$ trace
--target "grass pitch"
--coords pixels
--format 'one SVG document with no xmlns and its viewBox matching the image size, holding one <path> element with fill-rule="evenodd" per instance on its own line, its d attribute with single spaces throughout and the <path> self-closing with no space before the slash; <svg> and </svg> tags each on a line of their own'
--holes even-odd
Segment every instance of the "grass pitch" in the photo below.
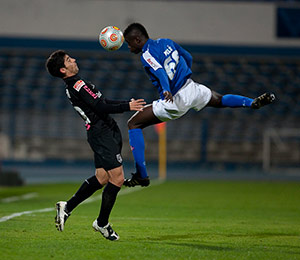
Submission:
<svg viewBox="0 0 300 260">
<path fill-rule="evenodd" d="M 300 183 L 280 182 L 250 182 L 206 181 L 180 182 L 171 181 L 161 184 L 139 189 L 131 193 L 119 196 L 111 215 L 110 221 L 120 237 L 119 241 L 113 242 L 106 240 L 98 233 L 92 231 L 92 223 L 99 213 L 100 200 L 81 205 L 73 211 L 72 215 L 66 223 L 65 231 L 61 233 L 55 229 L 54 220 L 55 213 L 54 206 L 57 201 L 69 199 L 81 184 L 33 185 L 16 188 L 0 188 L 0 218 L 19 212 L 36 210 L 53 207 L 50 212 L 36 212 L 12 218 L 0 223 L 0 259 L 131 259 L 242 259 L 300 259 Z M 20 196 L 29 193 L 36 193 L 37 197 L 6 203 L 1 199 L 13 196 Z M 101 192 L 97 192 L 92 198 L 97 198 Z"/>
</svg>

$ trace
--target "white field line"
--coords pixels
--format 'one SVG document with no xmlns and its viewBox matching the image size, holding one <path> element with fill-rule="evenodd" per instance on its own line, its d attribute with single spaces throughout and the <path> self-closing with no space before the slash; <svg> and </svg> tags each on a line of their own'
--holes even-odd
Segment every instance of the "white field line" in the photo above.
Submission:
<svg viewBox="0 0 300 260">
<path fill-rule="evenodd" d="M 9 203 L 22 200 L 26 200 L 34 198 L 38 196 L 38 194 L 36 193 L 29 193 L 19 196 L 14 196 L 6 198 L 0 200 L 0 202 L 5 203 Z"/>
<path fill-rule="evenodd" d="M 10 215 L 6 216 L 0 218 L 0 222 L 4 222 L 13 218 L 18 217 L 23 215 L 27 215 L 35 213 L 48 212 L 53 211 L 55 210 L 54 206 L 49 208 L 40 209 L 36 210 L 26 211 L 14 213 Z M 123 190 L 122 189 L 118 195 L 119 196 L 124 195 L 139 191 L 145 188 L 141 187 L 136 187 L 134 188 L 127 188 Z M 101 195 L 85 200 L 82 204 L 90 203 L 96 201 L 101 200 Z M 162 184 L 165 181 L 161 180 L 154 180 L 151 182 L 151 186 Z"/>
<path fill-rule="evenodd" d="M 12 214 L 8 216 L 3 216 L 5 217 L 0 218 L 0 222 L 4 222 L 13 218 L 18 217 L 24 215 L 33 214 L 31 213 L 47 212 L 54 210 L 54 208 L 52 207 L 50 208 L 46 208 L 37 210 L 27 211 L 19 212 Z"/>
</svg>

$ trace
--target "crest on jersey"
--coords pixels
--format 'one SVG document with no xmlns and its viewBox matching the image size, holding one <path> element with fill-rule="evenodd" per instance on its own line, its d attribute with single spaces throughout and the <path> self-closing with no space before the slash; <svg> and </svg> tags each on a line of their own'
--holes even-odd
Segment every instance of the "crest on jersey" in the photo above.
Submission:
<svg viewBox="0 0 300 260">
<path fill-rule="evenodd" d="M 151 52 L 148 51 L 144 52 L 142 56 L 143 56 L 144 60 L 156 71 L 158 69 L 163 67 L 157 62 L 157 60 L 149 53 Z"/>
<path fill-rule="evenodd" d="M 121 154 L 117 154 L 116 157 L 117 161 L 120 163 L 122 163 L 122 158 Z"/>
<path fill-rule="evenodd" d="M 85 82 L 83 80 L 79 80 L 74 84 L 73 88 L 77 91 L 79 92 L 81 88 L 85 85 Z"/>
</svg>

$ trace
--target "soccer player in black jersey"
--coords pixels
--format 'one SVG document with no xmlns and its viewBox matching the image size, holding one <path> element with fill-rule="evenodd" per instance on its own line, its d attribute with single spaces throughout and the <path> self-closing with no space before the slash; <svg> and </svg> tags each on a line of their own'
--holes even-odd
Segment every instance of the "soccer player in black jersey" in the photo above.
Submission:
<svg viewBox="0 0 300 260">
<path fill-rule="evenodd" d="M 122 150 L 122 137 L 117 124 L 109 114 L 116 113 L 121 113 L 127 111 L 142 111 L 145 104 L 143 99 L 124 101 L 119 101 L 109 100 L 103 97 L 101 92 L 91 83 L 82 78 L 78 75 L 79 69 L 75 59 L 70 57 L 64 50 L 57 50 L 51 54 L 46 63 L 46 67 L 48 71 L 52 76 L 62 78 L 66 85 L 66 94 L 74 108 L 84 120 L 87 131 L 88 142 L 94 153 L 95 175 L 85 180 L 76 193 L 67 201 L 61 201 L 56 203 L 56 215 L 55 220 L 56 226 L 59 231 L 63 231 L 65 222 L 75 207 L 90 196 L 96 191 L 105 186 L 102 195 L 102 202 L 99 216 L 93 223 L 93 228 L 101 233 L 106 239 L 113 240 L 119 240 L 118 234 L 114 232 L 109 223 L 109 216 L 115 202 L 118 193 L 124 181 L 124 173 L 122 165 L 121 148 Z"/>
</svg>

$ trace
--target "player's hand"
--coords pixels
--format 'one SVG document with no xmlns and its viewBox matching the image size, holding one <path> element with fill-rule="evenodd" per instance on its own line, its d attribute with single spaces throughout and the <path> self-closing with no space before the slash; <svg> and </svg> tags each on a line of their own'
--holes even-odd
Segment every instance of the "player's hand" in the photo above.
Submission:
<svg viewBox="0 0 300 260">
<path fill-rule="evenodd" d="M 166 101 L 169 102 L 173 102 L 173 97 L 171 93 L 172 92 L 166 91 L 164 92 L 163 93 L 163 94 L 165 98 Z"/>
<path fill-rule="evenodd" d="M 144 105 L 147 103 L 143 100 L 145 99 L 139 99 L 135 100 L 133 97 L 129 103 L 130 109 L 132 111 L 143 111 Z"/>
</svg>

